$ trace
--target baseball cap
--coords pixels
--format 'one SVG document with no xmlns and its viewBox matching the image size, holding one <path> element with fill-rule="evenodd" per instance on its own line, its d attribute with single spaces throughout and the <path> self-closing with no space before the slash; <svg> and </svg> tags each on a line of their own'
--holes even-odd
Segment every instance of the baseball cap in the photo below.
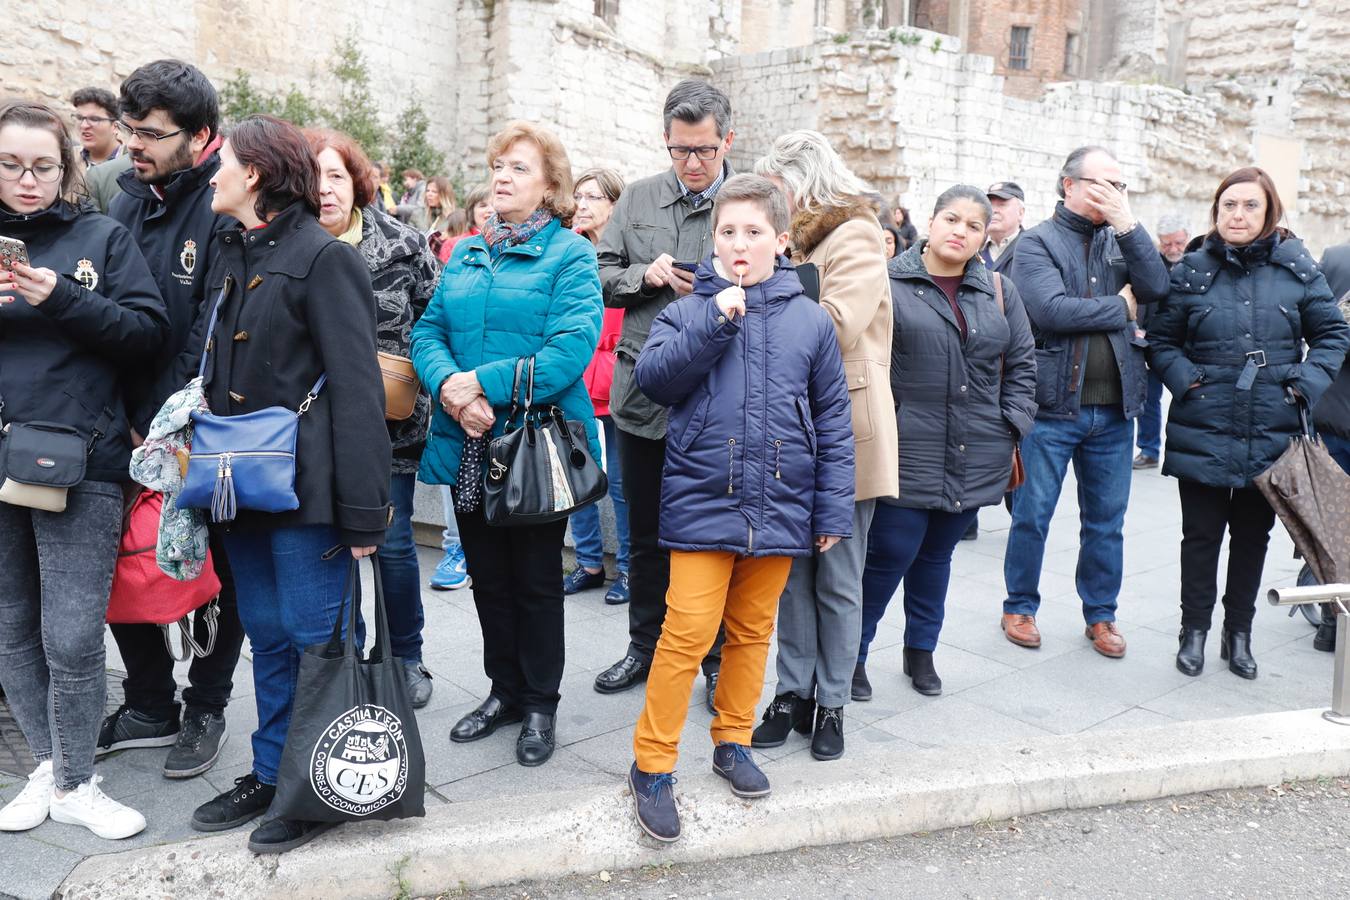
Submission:
<svg viewBox="0 0 1350 900">
<path fill-rule="evenodd" d="M 997 197 L 1001 199 L 1017 199 L 1024 202 L 1025 198 L 1023 189 L 1015 183 L 1011 182 L 997 182 L 990 186 L 986 192 L 987 196 L 992 197 Z"/>
</svg>

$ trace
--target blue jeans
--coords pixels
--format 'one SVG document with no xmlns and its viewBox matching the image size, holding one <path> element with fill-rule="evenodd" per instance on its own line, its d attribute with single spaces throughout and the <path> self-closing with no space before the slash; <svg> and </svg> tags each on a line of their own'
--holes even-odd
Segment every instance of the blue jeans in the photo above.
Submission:
<svg viewBox="0 0 1350 900">
<path fill-rule="evenodd" d="M 1068 464 L 1072 461 L 1077 480 L 1081 527 L 1076 583 L 1087 625 L 1114 620 L 1123 572 L 1123 525 L 1131 483 L 1131 450 L 1133 427 L 1118 405 L 1084 406 L 1074 420 L 1038 418 L 1034 429 L 1020 445 L 1026 471 L 1026 483 L 1013 494 L 1012 520 L 1003 568 L 1007 592 L 1004 613 L 1035 615 L 1040 603 L 1039 582 L 1049 524 L 1056 508 Z"/>
<path fill-rule="evenodd" d="M 1163 382 L 1150 368 L 1147 373 L 1147 389 L 1145 406 L 1137 421 L 1136 446 L 1140 452 L 1155 459 L 1160 458 L 1161 450 L 1162 409 Z"/>
<path fill-rule="evenodd" d="M 122 527 L 123 491 L 121 484 L 87 480 L 69 489 L 65 512 L 54 513 L 0 503 L 0 675 L 7 693 L 6 699 L 37 763 L 51 760 L 56 787 L 67 792 L 90 780 L 94 772 L 95 745 L 104 711 L 106 689 L 104 627 Z"/>
<path fill-rule="evenodd" d="M 412 517 L 416 475 L 408 473 L 391 475 L 390 495 L 393 506 L 393 518 L 377 557 L 384 591 L 393 654 L 407 661 L 422 661 L 422 634 L 424 619 L 417 551 L 413 538 Z"/>
<path fill-rule="evenodd" d="M 960 513 L 902 507 L 878 502 L 869 533 L 866 565 L 862 579 L 863 604 L 861 641 L 858 662 L 865 662 L 879 623 L 902 580 L 905 586 L 903 603 L 905 616 L 904 647 L 932 652 L 936 648 L 944 617 L 945 603 L 954 548 L 979 512 L 973 509 Z"/>
<path fill-rule="evenodd" d="M 224 538 L 237 587 L 239 615 L 251 643 L 258 726 L 252 737 L 254 772 L 262 783 L 274 784 L 290 722 L 300 658 L 305 647 L 328 641 L 346 590 L 351 559 L 349 548 L 340 545 L 336 528 L 316 525 L 229 532 Z"/>
<path fill-rule="evenodd" d="M 455 516 L 453 494 L 450 486 L 444 484 L 440 487 L 445 525 L 442 535 L 442 551 L 447 551 L 453 546 L 461 543 L 457 521 Z"/>
<path fill-rule="evenodd" d="M 617 568 L 621 572 L 628 572 L 629 537 L 627 506 L 623 493 L 621 465 L 617 447 L 616 429 L 610 416 L 597 417 L 604 430 L 604 464 L 608 479 L 608 494 L 614 506 L 618 546 L 616 557 Z M 603 567 L 603 546 L 600 516 L 598 504 L 592 504 L 572 514 L 571 525 L 578 565 L 591 570 Z"/>
</svg>

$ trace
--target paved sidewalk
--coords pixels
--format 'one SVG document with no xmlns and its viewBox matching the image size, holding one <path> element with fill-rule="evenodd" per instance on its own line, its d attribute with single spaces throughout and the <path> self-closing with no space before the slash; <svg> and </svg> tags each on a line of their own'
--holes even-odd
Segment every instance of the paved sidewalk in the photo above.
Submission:
<svg viewBox="0 0 1350 900">
<path fill-rule="evenodd" d="M 981 511 L 981 538 L 958 546 L 937 667 L 945 683 L 945 696 L 927 699 L 914 692 L 900 673 L 903 614 L 898 599 L 880 629 L 868 664 L 876 699 L 849 707 L 845 716 L 850 755 L 903 753 L 913 749 L 998 741 L 1323 706 L 1329 701 L 1332 656 L 1312 650 L 1310 625 L 1260 603 L 1253 644 L 1262 673 L 1254 683 L 1236 678 L 1217 658 L 1218 619 L 1204 676 L 1192 680 L 1175 671 L 1180 518 L 1175 483 L 1153 471 L 1136 474 L 1126 529 L 1126 572 L 1119 621 L 1130 648 L 1123 661 L 1097 656 L 1085 638 L 1073 582 L 1077 537 L 1075 491 L 1071 480 L 1066 486 L 1046 555 L 1040 623 L 1046 645 L 1037 652 L 1010 645 L 997 628 L 1003 595 L 1001 563 L 1009 518 L 1001 508 Z M 514 762 L 514 728 L 475 744 L 451 745 L 447 736 L 452 723 L 486 694 L 477 624 L 470 593 L 426 591 L 426 663 L 436 678 L 435 696 L 418 719 L 427 751 L 430 803 L 439 804 L 619 783 L 631 760 L 631 729 L 642 703 L 642 691 L 603 697 L 590 687 L 596 673 L 620 657 L 626 646 L 626 607 L 606 607 L 600 589 L 567 600 L 568 656 L 558 723 L 559 748 L 550 764 L 524 769 Z M 160 777 L 163 751 L 122 752 L 99 764 L 105 790 L 146 813 L 149 830 L 129 842 L 103 842 L 81 829 L 49 822 L 25 835 L 0 835 L 7 877 L 0 890 L 21 897 L 47 897 L 82 857 L 187 838 L 190 811 L 250 769 L 249 733 L 255 722 L 249 664 L 241 661 L 230 718 L 231 737 L 218 765 L 201 778 L 172 783 Z M 700 679 L 696 685 L 679 768 L 703 773 L 711 759 Z M 1298 568 L 1283 530 L 1277 525 L 1266 567 L 1267 585 L 1292 583 Z M 784 747 L 760 754 L 771 776 L 776 760 L 807 754 L 807 740 L 794 735 Z M 21 785 L 0 775 L 0 802 L 10 799 Z M 763 695 L 766 702 L 775 688 L 771 656 Z M 423 550 L 424 576 L 439 554 Z M 109 667 L 121 666 L 110 640 Z"/>
</svg>

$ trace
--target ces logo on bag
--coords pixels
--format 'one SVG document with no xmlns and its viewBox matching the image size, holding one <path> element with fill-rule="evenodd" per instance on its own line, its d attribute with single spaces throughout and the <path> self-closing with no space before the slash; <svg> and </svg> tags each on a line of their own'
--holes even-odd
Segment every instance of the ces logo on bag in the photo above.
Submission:
<svg viewBox="0 0 1350 900">
<path fill-rule="evenodd" d="M 382 706 L 362 705 L 345 712 L 329 725 L 315 746 L 310 765 L 311 784 L 315 792 L 327 805 L 340 812 L 358 816 L 369 815 L 400 799 L 407 788 L 408 772 L 407 749 L 403 726 L 399 718 Z"/>
</svg>

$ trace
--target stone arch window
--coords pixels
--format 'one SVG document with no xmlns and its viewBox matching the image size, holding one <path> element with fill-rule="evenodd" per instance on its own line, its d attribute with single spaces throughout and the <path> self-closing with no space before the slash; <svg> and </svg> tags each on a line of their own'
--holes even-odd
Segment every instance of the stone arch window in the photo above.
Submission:
<svg viewBox="0 0 1350 900">
<path fill-rule="evenodd" d="M 612 28 L 616 25 L 618 16 L 619 0 L 594 0 L 593 8 L 595 16 L 601 19 Z"/>
</svg>

